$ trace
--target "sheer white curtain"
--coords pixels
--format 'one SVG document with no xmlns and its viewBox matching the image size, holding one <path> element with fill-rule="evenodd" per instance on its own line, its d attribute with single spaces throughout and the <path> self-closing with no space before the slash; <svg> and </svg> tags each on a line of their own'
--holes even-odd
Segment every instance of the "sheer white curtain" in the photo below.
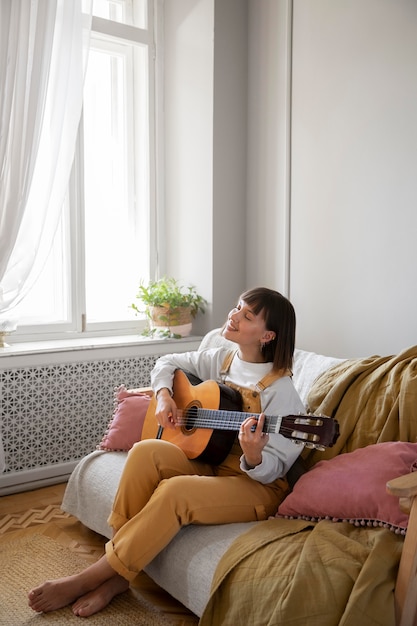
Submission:
<svg viewBox="0 0 417 626">
<path fill-rule="evenodd" d="M 68 185 L 82 105 L 83 82 L 91 25 L 91 0 L 86 14 L 82 12 L 82 0 L 1 0 L 0 5 L 0 324 L 13 317 L 13 308 L 29 290 L 43 265 L 51 247 Z M 0 436 L 0 471 L 4 470 L 4 455 Z"/>
</svg>

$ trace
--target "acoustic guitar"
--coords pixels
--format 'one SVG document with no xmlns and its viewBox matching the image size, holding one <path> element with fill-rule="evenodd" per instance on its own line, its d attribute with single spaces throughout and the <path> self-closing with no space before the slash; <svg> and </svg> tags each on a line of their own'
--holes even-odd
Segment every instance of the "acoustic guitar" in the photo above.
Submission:
<svg viewBox="0 0 417 626">
<path fill-rule="evenodd" d="M 192 375 L 181 370 L 176 370 L 173 383 L 173 396 L 178 408 L 179 423 L 175 429 L 159 427 L 155 418 L 156 398 L 152 398 L 143 424 L 142 439 L 159 438 L 175 444 L 181 448 L 190 459 L 196 459 L 216 465 L 221 463 L 229 453 L 241 424 L 251 413 L 242 412 L 242 399 L 239 393 L 226 385 L 210 380 L 202 382 Z M 266 416 L 263 431 L 267 433 L 278 433 L 291 440 L 311 448 L 323 449 L 333 446 L 339 435 L 339 426 L 337 421 L 329 416 L 301 415 Z"/>
</svg>

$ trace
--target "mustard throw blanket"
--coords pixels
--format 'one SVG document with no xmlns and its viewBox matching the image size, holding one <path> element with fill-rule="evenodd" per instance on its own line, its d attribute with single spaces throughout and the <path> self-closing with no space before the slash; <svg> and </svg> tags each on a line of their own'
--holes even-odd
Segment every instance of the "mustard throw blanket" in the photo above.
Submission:
<svg viewBox="0 0 417 626">
<path fill-rule="evenodd" d="M 346 522 L 335 523 L 325 520 L 316 523 L 302 520 L 272 519 L 258 524 L 235 541 L 220 562 L 213 580 L 212 594 L 200 621 L 200 626 L 283 626 L 395 626 L 394 588 L 403 539 L 386 528 L 359 528 Z M 324 452 L 306 451 L 304 455 L 309 466 L 324 458 L 329 459 L 336 455 L 379 442 L 399 440 L 417 442 L 417 345 L 394 357 L 373 357 L 343 362 L 322 375 L 313 386 L 307 402 L 312 411 L 335 417 L 339 421 L 341 433 L 336 445 Z"/>
</svg>

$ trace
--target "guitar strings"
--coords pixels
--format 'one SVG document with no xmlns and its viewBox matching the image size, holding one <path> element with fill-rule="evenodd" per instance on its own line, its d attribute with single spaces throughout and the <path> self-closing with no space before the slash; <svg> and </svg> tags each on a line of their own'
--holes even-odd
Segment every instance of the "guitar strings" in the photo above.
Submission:
<svg viewBox="0 0 417 626">
<path fill-rule="evenodd" d="M 227 430 L 239 430 L 242 423 L 249 415 L 241 412 L 225 411 L 220 410 L 193 408 L 185 411 L 178 408 L 177 415 L 179 418 L 178 424 L 181 426 L 189 426 L 207 428 L 215 428 Z M 265 416 L 265 422 L 264 429 L 273 428 L 275 433 L 277 425 L 281 424 L 283 418 L 279 416 Z M 293 428 L 287 428 L 287 432 L 292 432 Z M 280 432 L 283 432 L 283 428 L 279 428 Z M 223 415 L 228 412 L 230 415 Z"/>
<path fill-rule="evenodd" d="M 186 410 L 178 409 L 177 414 L 179 418 L 178 425 L 189 430 L 196 428 L 214 429 L 233 431 L 238 431 L 243 421 L 249 415 L 241 412 L 210 409 L 195 407 L 191 407 Z M 283 416 L 270 416 L 266 415 L 263 432 L 282 435 L 293 440 L 301 443 L 305 443 L 317 437 L 321 440 L 320 433 L 320 428 L 310 425 L 302 425 L 291 422 L 291 418 Z"/>
</svg>

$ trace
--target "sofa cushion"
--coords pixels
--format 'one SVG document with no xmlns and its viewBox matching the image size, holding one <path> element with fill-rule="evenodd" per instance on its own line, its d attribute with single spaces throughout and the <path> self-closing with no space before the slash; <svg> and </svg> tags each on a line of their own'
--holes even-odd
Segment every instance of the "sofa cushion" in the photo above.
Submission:
<svg viewBox="0 0 417 626">
<path fill-rule="evenodd" d="M 279 506 L 276 517 L 299 518 L 318 521 L 324 519 L 335 521 L 347 521 L 359 526 L 384 526 L 399 533 L 405 534 L 408 522 L 408 516 L 400 510 L 398 498 L 388 494 L 385 487 L 388 481 L 417 469 L 417 443 L 387 442 L 368 446 L 349 453 L 341 454 L 330 460 L 320 461 L 297 481 L 293 490 Z"/>
<path fill-rule="evenodd" d="M 295 348 L 293 362 L 293 379 L 294 385 L 303 402 L 307 407 L 307 398 L 312 385 L 319 376 L 334 366 L 339 364 L 346 359 L 327 356 Z"/>
<path fill-rule="evenodd" d="M 150 400 L 150 396 L 143 393 L 132 390 L 128 390 L 122 385 L 115 390 L 115 408 L 112 418 L 102 439 L 96 449 L 110 451 L 128 451 L 136 442 L 140 441 L 143 425 Z"/>
</svg>

